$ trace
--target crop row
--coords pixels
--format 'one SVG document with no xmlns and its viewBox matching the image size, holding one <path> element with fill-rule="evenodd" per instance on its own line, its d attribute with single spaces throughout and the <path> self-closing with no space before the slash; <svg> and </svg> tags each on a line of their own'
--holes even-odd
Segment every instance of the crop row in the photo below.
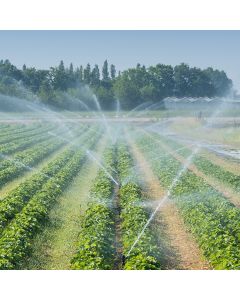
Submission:
<svg viewBox="0 0 240 300">
<path fill-rule="evenodd" d="M 10 124 L 6 123 L 0 123 L 0 129 L 10 128 L 8 127 L 10 127 Z"/>
<path fill-rule="evenodd" d="M 22 124 L 0 124 L 0 137 L 5 137 L 3 136 L 14 134 L 16 132 L 23 132 L 28 130 L 29 126 Z"/>
<path fill-rule="evenodd" d="M 20 131 L 13 132 L 15 133 L 13 134 L 8 134 L 8 135 L 4 137 L 0 137 L 0 144 L 3 144 L 18 140 L 22 141 L 27 138 L 31 137 L 35 135 L 43 133 L 53 129 L 55 127 L 51 124 L 43 125 L 39 124 L 35 124 L 30 126 L 29 127 L 27 131 L 18 130 Z"/>
<path fill-rule="evenodd" d="M 19 140 L 10 142 L 6 144 L 1 145 L 0 148 L 0 158 L 1 160 L 1 155 L 8 155 L 13 153 L 16 151 L 21 151 L 32 145 L 42 141 L 46 140 L 46 137 L 48 137 L 47 133 L 43 131 L 41 132 L 38 133 L 40 134 L 34 136 Z M 50 139 L 50 134 L 49 137 Z"/>
<path fill-rule="evenodd" d="M 63 141 L 55 140 L 56 141 L 48 142 L 48 141 L 37 145 L 31 149 L 28 149 L 28 156 L 21 160 L 14 159 L 14 160 L 9 161 L 8 167 L 3 169 L 4 170 L 0 170 L 0 186 L 4 185 L 4 184 L 20 175 L 20 174 L 28 168 L 30 169 L 33 166 L 64 144 L 64 142 Z"/>
<path fill-rule="evenodd" d="M 38 192 L 41 188 L 43 184 L 63 167 L 70 159 L 74 153 L 74 151 L 68 150 L 63 153 L 56 159 L 49 163 L 47 167 L 43 168 L 40 172 L 34 175 L 29 179 L 25 181 L 12 191 L 4 198 L 0 201 L 0 227 L 1 229 L 18 213 L 34 194 Z"/>
<path fill-rule="evenodd" d="M 5 154 L 4 153 L 0 153 L 0 157 L 2 154 L 2 160 L 4 160 L 0 162 L 0 170 L 10 167 L 14 164 L 17 164 L 19 161 L 19 164 L 27 164 L 27 162 L 24 162 L 24 158 L 25 159 L 34 151 L 33 148 L 37 149 L 38 145 L 40 148 L 43 143 L 48 144 L 49 144 L 56 140 L 67 141 L 67 129 L 63 130 L 63 129 L 58 128 L 52 131 L 51 130 L 51 134 L 46 133 L 40 134 L 41 138 L 39 142 L 38 141 L 38 136 L 36 136 L 36 141 L 35 143 L 31 143 L 27 149 L 23 149 L 22 151 L 16 152 L 9 157 Z M 75 135 L 77 135 L 83 131 L 84 127 L 80 126 L 75 130 L 73 131 Z M 66 136 L 66 139 L 63 138 Z"/>
<path fill-rule="evenodd" d="M 151 228 L 147 227 L 130 253 L 128 253 L 132 246 L 138 238 L 141 231 L 143 229 L 149 218 L 149 214 L 143 205 L 142 190 L 135 175 L 130 173 L 134 164 L 134 163 L 126 145 L 120 144 L 118 147 L 118 153 L 117 157 L 118 165 L 118 169 L 121 186 L 119 192 L 121 211 L 121 225 L 123 249 L 123 253 L 126 258 L 124 268 L 127 269 L 141 270 L 160 269 L 159 255 L 156 238 L 152 232 Z"/>
<path fill-rule="evenodd" d="M 6 227 L 2 232 L 0 239 L 0 269 L 15 269 L 20 265 L 22 261 L 29 253 L 31 249 L 31 241 L 35 234 L 40 230 L 47 218 L 48 212 L 51 207 L 59 196 L 76 175 L 79 171 L 79 169 L 84 161 L 85 151 L 81 150 L 76 150 L 69 161 L 52 177 L 42 186 L 41 190 L 32 197 L 19 213 L 17 213 L 15 217 Z M 92 147 L 96 142 L 99 137 L 99 133 L 89 135 L 87 142 L 85 142 L 85 147 Z"/>
<path fill-rule="evenodd" d="M 24 132 L 28 130 L 29 126 L 28 126 L 21 124 L 16 125 L 8 124 L 0 124 L 0 138 L 7 136 L 8 136 L 15 133 L 16 132 Z"/>
<path fill-rule="evenodd" d="M 33 137 L 39 136 L 43 134 L 47 134 L 47 132 L 54 128 L 53 127 L 53 126 L 48 125 L 46 126 L 37 127 L 28 132 L 20 133 L 16 133 L 15 135 L 11 136 L 4 137 L 4 139 L 0 140 L 0 151 L 2 152 L 1 150 L 2 148 L 11 147 L 11 145 L 16 144 L 22 144 L 24 143 Z"/>
<path fill-rule="evenodd" d="M 233 205 L 221 194 L 199 177 L 189 170 L 183 172 L 178 180 L 176 180 L 180 171 L 183 167 L 180 162 L 175 159 L 169 152 L 162 156 L 164 149 L 157 143 L 152 138 L 144 136 L 138 142 L 139 146 L 141 147 L 151 163 L 153 170 L 158 177 L 162 185 L 167 189 L 170 187 L 175 180 L 175 184 L 172 190 L 171 196 L 176 202 L 186 224 L 195 237 L 203 251 L 204 254 L 215 269 L 240 269 L 240 252 L 239 248 L 240 238 L 240 211 Z M 159 154 L 158 160 L 154 159 Z"/>
<path fill-rule="evenodd" d="M 240 190 L 240 175 L 233 174 L 233 173 L 212 162 L 208 159 L 200 155 L 196 155 L 193 160 L 193 162 L 199 170 L 203 171 L 204 173 L 214 177 L 220 181 L 224 183 L 226 183 L 230 186 L 235 190 L 239 192 Z M 175 141 L 165 138 L 164 137 L 165 142 L 166 142 L 174 149 L 176 149 L 182 147 L 183 145 Z M 180 150 L 179 153 L 185 158 L 189 156 L 192 152 L 193 151 L 186 147 L 185 148 Z"/>
<path fill-rule="evenodd" d="M 18 140 L 12 141 L 11 141 L 9 137 L 9 142 L 0 146 L 0 162 L 4 157 L 4 155 L 9 155 L 14 153 L 17 151 L 22 151 L 29 147 L 36 144 L 36 143 L 51 139 L 55 132 L 57 134 L 58 132 L 62 134 L 64 133 L 64 134 L 68 131 L 69 131 L 68 127 L 60 128 L 50 131 L 54 128 L 53 127 L 49 125 L 42 128 L 36 130 L 34 134 L 33 134 L 27 138 L 22 138 Z M 51 133 L 54 133 L 52 135 L 49 131 L 53 132 Z M 72 129 L 71 126 L 70 129 Z"/>
<path fill-rule="evenodd" d="M 71 269 L 86 269 L 90 270 L 105 269 L 112 269 L 115 251 L 114 250 L 114 217 L 112 207 L 112 197 L 114 190 L 114 186 L 112 181 L 106 173 L 101 168 L 98 172 L 97 176 L 91 189 L 88 207 L 83 217 L 81 224 L 81 229 L 78 240 L 77 251 L 71 262 Z M 112 173 L 112 169 L 114 165 L 114 149 L 111 147 L 105 150 L 104 159 L 104 165 L 109 173 Z"/>
<path fill-rule="evenodd" d="M 148 220 L 149 214 L 142 204 L 142 191 L 135 178 L 129 179 L 129 173 L 133 166 L 133 162 L 127 148 L 123 145 L 117 146 L 117 154 L 113 148 L 109 148 L 105 153 L 104 158 L 104 164 L 107 168 L 108 172 L 115 176 L 117 175 L 113 170 L 116 162 L 118 175 L 121 181 L 121 186 L 119 190 L 119 195 L 114 194 L 114 184 L 107 174 L 102 170 L 99 171 L 97 176 L 91 189 L 89 205 L 82 219 L 81 229 L 78 240 L 77 252 L 72 261 L 71 269 L 113 269 L 114 265 L 114 256 L 117 252 L 114 248 L 114 234 L 116 234 L 114 227 L 116 220 L 113 207 L 113 197 L 119 197 L 121 210 L 120 216 L 121 222 L 121 229 L 123 248 L 123 254 L 125 258 L 124 269 L 160 269 L 160 264 L 158 258 L 157 240 L 148 227 L 139 241 L 128 256 L 128 252 L 138 236 L 140 232 Z"/>
<path fill-rule="evenodd" d="M 9 221 L 18 213 L 29 200 L 32 197 L 42 188 L 43 184 L 55 175 L 70 159 L 74 154 L 74 150 L 70 148 L 66 150 L 62 153 L 55 159 L 51 161 L 48 165 L 38 172 L 30 177 L 30 179 L 26 180 L 13 190 L 4 198 L 0 202 L 0 232 L 4 228 Z M 87 133 L 81 137 L 80 141 L 85 143 L 85 140 L 89 138 L 89 133 Z"/>
<path fill-rule="evenodd" d="M 19 154 L 14 155 L 14 156 L 0 164 L 0 186 L 15 178 L 27 169 L 32 167 L 66 143 L 66 140 L 62 139 L 57 139 L 55 138 L 49 141 L 49 137 L 43 142 L 35 145 Z M 78 134 L 82 132 L 83 128 L 79 129 Z"/>
</svg>

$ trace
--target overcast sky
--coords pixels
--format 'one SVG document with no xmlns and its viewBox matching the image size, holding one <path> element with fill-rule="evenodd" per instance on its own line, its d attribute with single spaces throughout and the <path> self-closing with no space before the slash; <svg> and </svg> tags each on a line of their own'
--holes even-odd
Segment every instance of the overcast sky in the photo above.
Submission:
<svg viewBox="0 0 240 300">
<path fill-rule="evenodd" d="M 226 71 L 227 75 L 233 80 L 236 89 L 240 90 L 240 31 L 0 31 L 0 59 L 8 59 L 14 64 L 20 67 L 24 64 L 38 68 L 47 68 L 58 65 L 60 60 L 64 60 L 66 65 L 73 61 L 74 66 L 85 65 L 89 62 L 92 65 L 96 63 L 101 65 L 105 59 L 116 65 L 117 69 L 120 70 L 135 66 L 138 62 L 147 66 L 159 63 L 175 65 L 184 62 L 190 65 L 205 68 L 209 66 Z"/>
</svg>

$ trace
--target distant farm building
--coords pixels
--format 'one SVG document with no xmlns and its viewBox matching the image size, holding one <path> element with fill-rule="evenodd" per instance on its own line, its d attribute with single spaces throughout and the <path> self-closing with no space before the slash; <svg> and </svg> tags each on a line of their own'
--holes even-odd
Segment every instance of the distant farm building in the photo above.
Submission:
<svg viewBox="0 0 240 300">
<path fill-rule="evenodd" d="M 234 109 L 236 108 L 240 109 L 240 100 L 235 100 L 224 98 L 219 98 L 215 97 L 215 98 L 202 97 L 196 98 L 187 97 L 179 98 L 173 97 L 169 97 L 164 99 L 165 107 L 168 109 L 177 109 L 175 110 L 184 109 L 189 109 L 198 110 L 217 107 L 222 104 L 226 104 L 230 108 Z"/>
</svg>

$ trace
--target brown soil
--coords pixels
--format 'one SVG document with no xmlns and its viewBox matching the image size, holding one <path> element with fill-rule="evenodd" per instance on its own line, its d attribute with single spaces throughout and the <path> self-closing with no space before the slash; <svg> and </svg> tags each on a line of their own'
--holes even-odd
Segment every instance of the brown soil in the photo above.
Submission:
<svg viewBox="0 0 240 300">
<path fill-rule="evenodd" d="M 203 270 L 210 269 L 208 262 L 204 260 L 203 256 L 196 242 L 192 236 L 187 230 L 179 213 L 174 204 L 168 201 L 157 214 L 152 225 L 157 230 L 159 239 L 159 245 L 162 258 L 161 261 L 164 269 L 174 269 L 197 270 Z M 146 186 L 146 194 L 153 202 L 157 201 L 163 197 L 165 193 L 157 178 L 153 173 L 148 163 L 143 155 L 139 150 L 134 142 L 128 137 L 128 143 L 139 167 L 140 174 L 142 174 L 142 179 Z"/>
</svg>

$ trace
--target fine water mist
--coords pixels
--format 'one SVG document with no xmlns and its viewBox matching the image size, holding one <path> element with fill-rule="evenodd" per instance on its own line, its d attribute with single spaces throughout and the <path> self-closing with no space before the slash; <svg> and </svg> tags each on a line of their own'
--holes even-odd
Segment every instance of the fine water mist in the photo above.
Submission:
<svg viewBox="0 0 240 300">
<path fill-rule="evenodd" d="M 68 142 L 71 145 L 75 147 L 77 147 L 77 149 L 81 149 L 85 152 L 89 159 L 96 163 L 106 174 L 116 185 L 120 185 L 119 184 L 112 176 L 109 172 L 108 172 L 106 167 L 104 167 L 103 163 L 96 157 L 90 149 L 88 149 L 82 145 L 80 145 L 80 144 L 67 139 L 55 134 L 51 132 L 48 133 L 58 138 Z M 115 170 L 112 171 L 116 172 Z"/>
<path fill-rule="evenodd" d="M 102 120 L 103 123 L 106 129 L 106 131 L 111 140 L 113 141 L 113 138 L 111 134 L 109 122 L 107 120 L 102 110 L 99 102 L 95 94 L 93 94 L 93 99 L 97 109 L 99 112 L 101 116 Z"/>
<path fill-rule="evenodd" d="M 197 137 L 192 139 L 186 134 L 178 132 L 178 128 L 174 124 L 186 117 L 180 116 L 169 116 L 167 119 L 161 116 L 158 110 L 163 104 L 162 100 L 156 103 L 149 102 L 141 103 L 130 111 L 125 114 L 124 118 L 120 118 L 121 108 L 119 99 L 116 99 L 115 115 L 114 126 L 111 120 L 104 113 L 96 95 L 91 92 L 89 88 L 86 88 L 91 96 L 91 101 L 96 110 L 92 109 L 84 100 L 66 93 L 65 97 L 91 115 L 92 119 L 87 121 L 99 122 L 108 137 L 108 143 L 113 145 L 119 142 L 125 142 L 122 133 L 124 129 L 126 130 L 126 121 L 136 121 L 134 117 L 139 118 L 139 123 L 148 113 L 153 111 L 157 117 L 148 118 L 146 123 L 142 122 L 135 134 L 132 133 L 131 138 L 135 139 L 143 133 L 149 135 L 157 142 L 158 139 L 149 134 L 156 133 L 162 136 L 166 136 L 170 139 L 184 141 L 187 145 L 178 148 L 159 155 L 153 155 L 152 160 L 153 163 L 163 156 L 175 153 L 187 148 L 191 148 L 191 153 L 185 160 L 163 197 L 150 206 L 153 210 L 146 223 L 140 231 L 134 242 L 131 246 L 127 254 L 128 257 L 157 213 L 166 202 L 170 200 L 173 191 L 191 164 L 195 156 L 199 153 L 201 149 L 207 149 L 211 151 L 235 158 L 240 158 L 240 150 L 228 148 L 230 145 L 222 145 L 205 141 L 199 138 L 197 133 L 202 132 L 206 134 L 220 123 L 219 116 L 229 109 L 228 101 L 224 101 L 219 105 L 212 106 L 213 112 L 209 112 L 207 108 L 210 100 L 206 99 L 199 104 L 196 112 L 190 114 L 196 126 L 191 128 L 192 124 L 190 121 L 187 130 Z M 28 120 L 54 123 L 64 134 L 49 131 L 48 134 L 64 141 L 77 149 L 82 149 L 88 158 L 102 169 L 115 185 L 119 186 L 117 179 L 112 176 L 100 158 L 92 151 L 80 143 L 75 142 L 76 135 L 69 124 L 75 123 L 79 125 L 79 119 L 83 117 L 79 112 L 65 111 L 66 114 L 56 111 L 41 103 L 37 97 L 33 97 L 29 92 L 28 97 L 32 100 L 26 100 L 15 97 L 0 95 L 0 101 L 1 117 L 5 117 L 7 120 L 19 122 L 24 121 L 24 117 L 28 115 Z M 136 172 L 138 174 L 141 163 L 130 169 L 128 176 L 123 180 L 122 184 L 137 180 Z M 28 170 L 35 170 L 35 168 L 25 165 L 9 156 L 5 156 L 0 153 L 0 157 L 6 160 L 10 160 L 17 165 L 21 165 Z M 183 103 L 181 107 L 189 106 L 188 101 L 191 106 L 195 105 L 195 99 L 184 99 Z M 23 92 L 27 94 L 28 92 L 20 83 L 19 88 Z M 178 101 L 168 102 L 176 108 Z M 148 201 L 144 201 L 142 205 L 146 206 Z M 117 172 L 111 167 L 112 174 Z M 66 117 L 67 112 L 71 117 Z M 16 113 L 22 111 L 22 115 Z M 15 114 L 10 112 L 15 110 Z M 149 154 L 157 151 L 153 150 Z M 143 167 L 146 162 L 142 162 Z M 97 131 L 91 128 L 89 130 Z"/>
<path fill-rule="evenodd" d="M 116 112 L 115 117 L 119 118 L 117 117 L 119 117 L 121 108 L 119 99 L 117 97 L 116 102 Z"/>
<path fill-rule="evenodd" d="M 127 254 L 127 258 L 129 256 L 134 248 L 141 238 L 147 228 L 151 222 L 154 218 L 156 214 L 163 205 L 168 201 L 171 196 L 173 190 L 176 186 L 184 173 L 188 170 L 189 167 L 192 163 L 193 159 L 198 153 L 201 149 L 201 144 L 197 143 L 193 148 L 191 153 L 186 159 L 179 170 L 165 194 L 164 197 L 159 200 L 158 204 L 155 209 L 151 214 L 148 220 L 144 226 L 143 227 Z M 208 119 L 204 126 L 206 129 L 212 126 L 213 123 L 220 114 L 225 110 L 226 110 L 227 104 L 223 102 L 218 107 L 214 112 Z"/>
</svg>

